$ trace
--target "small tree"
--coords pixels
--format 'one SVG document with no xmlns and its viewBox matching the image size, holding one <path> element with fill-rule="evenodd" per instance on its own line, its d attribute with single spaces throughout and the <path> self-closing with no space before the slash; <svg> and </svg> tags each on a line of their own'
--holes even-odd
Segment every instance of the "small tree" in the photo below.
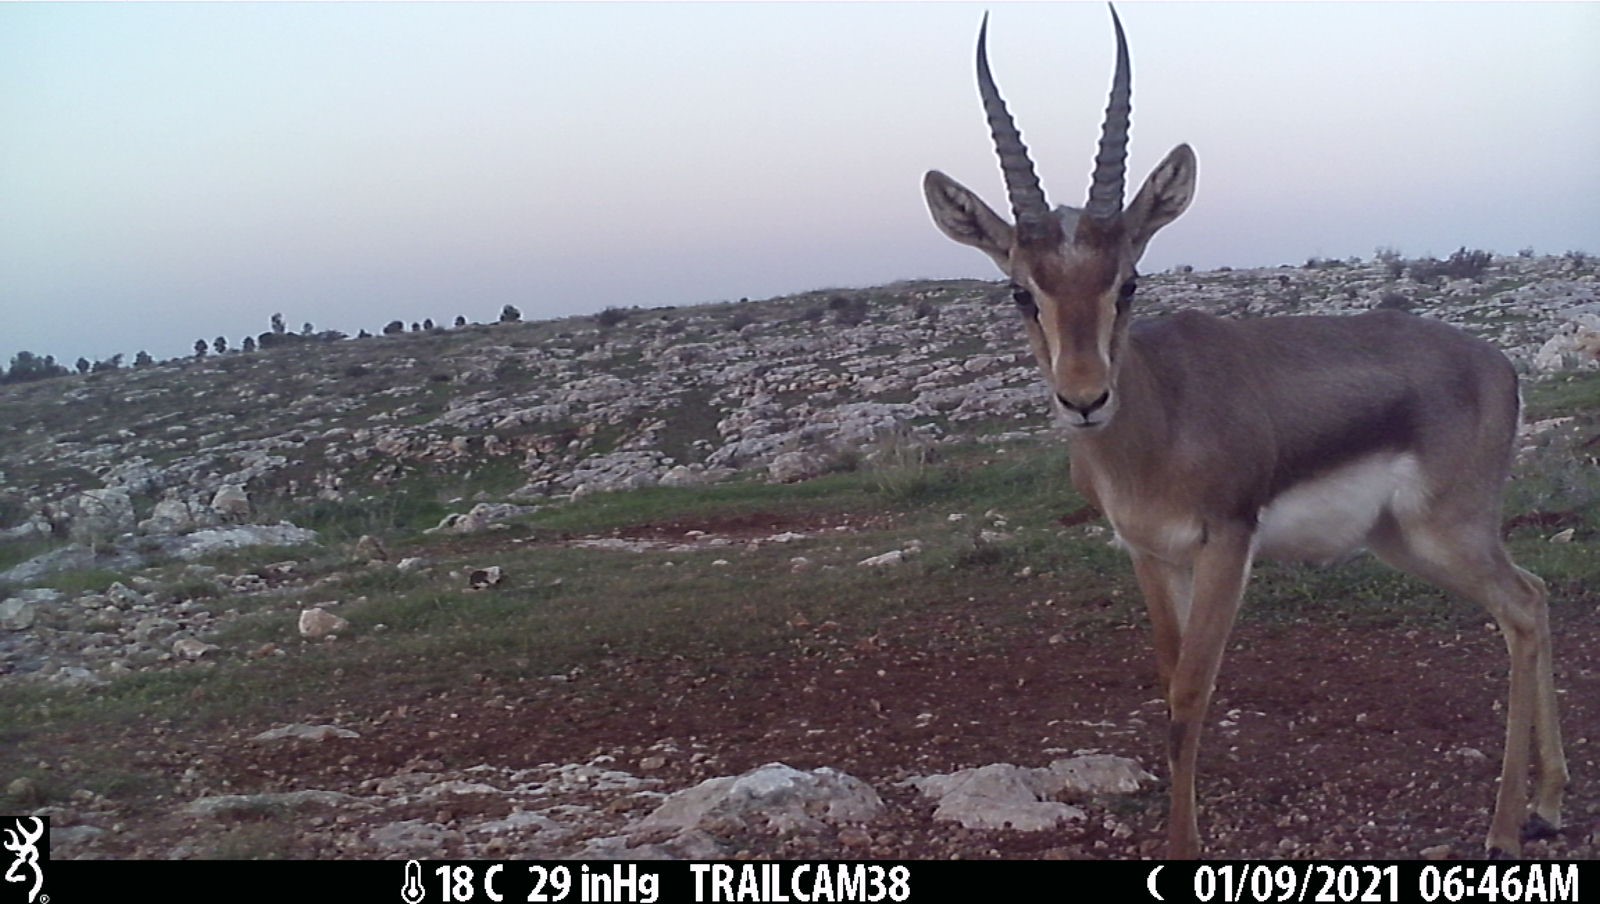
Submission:
<svg viewBox="0 0 1600 904">
<path fill-rule="evenodd" d="M 282 335 L 287 331 L 282 313 L 274 313 L 271 317 L 271 331 L 275 334 Z"/>
<path fill-rule="evenodd" d="M 213 342 L 213 347 L 216 353 L 220 355 L 226 353 L 228 345 L 226 338 L 222 336 L 217 336 Z"/>
<path fill-rule="evenodd" d="M 402 321 L 397 320 L 393 320 L 386 325 L 383 329 L 384 335 L 392 335 L 404 332 L 405 327 Z"/>
<path fill-rule="evenodd" d="M 458 315 L 455 319 L 455 326 L 459 328 L 467 325 L 467 321 L 464 315 Z"/>
<path fill-rule="evenodd" d="M 435 329 L 435 325 L 431 318 L 426 318 L 423 322 L 422 326 L 425 331 L 432 331 Z"/>
<path fill-rule="evenodd" d="M 84 357 L 80 357 L 75 364 L 77 372 L 80 374 L 89 373 L 92 364 Z"/>
<path fill-rule="evenodd" d="M 251 353 L 255 351 L 257 347 L 255 339 L 247 335 L 242 342 L 242 350 L 246 353 Z"/>
<path fill-rule="evenodd" d="M 198 359 L 206 356 L 208 350 L 208 346 L 205 340 L 199 338 L 194 345 L 194 357 Z"/>
<path fill-rule="evenodd" d="M 301 335 L 305 337 L 311 337 L 315 332 L 313 324 L 310 322 L 305 322 L 302 327 L 301 331 Z"/>
<path fill-rule="evenodd" d="M 510 304 L 506 304 L 503 308 L 499 317 L 499 322 L 504 323 L 511 323 L 520 322 L 521 318 L 521 313 L 516 307 Z"/>
<path fill-rule="evenodd" d="M 143 368 L 153 365 L 153 359 L 147 351 L 141 350 L 136 355 L 133 366 L 136 368 Z"/>
<path fill-rule="evenodd" d="M 25 382 L 70 374 L 69 370 L 56 362 L 53 356 L 47 355 L 41 358 L 29 351 L 23 350 L 12 357 L 9 371 L 5 374 L 4 382 Z"/>
</svg>

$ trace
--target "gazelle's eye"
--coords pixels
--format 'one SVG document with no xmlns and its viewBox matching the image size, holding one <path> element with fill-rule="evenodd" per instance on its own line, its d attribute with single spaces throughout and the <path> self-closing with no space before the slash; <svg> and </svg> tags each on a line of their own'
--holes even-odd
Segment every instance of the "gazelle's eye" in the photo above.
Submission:
<svg viewBox="0 0 1600 904">
<path fill-rule="evenodd" d="M 1131 302 L 1136 291 L 1137 285 L 1137 277 L 1131 277 L 1123 283 L 1119 291 L 1119 296 L 1117 302 L 1117 306 L 1119 310 L 1126 309 Z"/>
<path fill-rule="evenodd" d="M 1017 308 L 1027 317 L 1031 319 L 1038 319 L 1038 309 L 1030 292 L 1026 289 L 1013 283 L 1010 288 Z"/>
</svg>

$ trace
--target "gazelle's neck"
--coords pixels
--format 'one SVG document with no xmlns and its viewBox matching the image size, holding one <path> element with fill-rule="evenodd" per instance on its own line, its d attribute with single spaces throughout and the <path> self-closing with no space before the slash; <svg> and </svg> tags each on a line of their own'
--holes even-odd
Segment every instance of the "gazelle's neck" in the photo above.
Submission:
<svg viewBox="0 0 1600 904">
<path fill-rule="evenodd" d="M 1168 455 L 1171 441 L 1169 415 L 1163 404 L 1158 374 L 1149 367 L 1138 345 L 1130 336 L 1122 351 L 1116 389 L 1119 401 L 1115 416 L 1100 430 L 1075 436 L 1068 434 L 1074 469 L 1087 468 L 1119 483 L 1147 470 L 1151 462 Z"/>
</svg>

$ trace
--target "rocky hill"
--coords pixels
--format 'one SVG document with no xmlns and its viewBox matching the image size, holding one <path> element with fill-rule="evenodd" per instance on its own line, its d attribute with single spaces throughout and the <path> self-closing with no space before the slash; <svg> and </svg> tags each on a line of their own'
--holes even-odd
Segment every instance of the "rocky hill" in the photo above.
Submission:
<svg viewBox="0 0 1600 904">
<path fill-rule="evenodd" d="M 1158 852 L 1161 794 L 1100 808 L 1096 796 L 1148 791 L 1145 768 L 1103 752 L 1158 749 L 1145 651 L 1105 619 L 1138 621 L 1122 565 L 1089 515 L 1061 513 L 1004 461 L 1053 428 L 1008 292 L 996 282 L 922 281 L 704 307 L 614 310 L 558 321 L 467 326 L 354 340 L 302 343 L 0 387 L 0 716 L 1 804 L 54 816 L 59 856 L 799 856 L 1140 856 Z M 1137 301 L 1145 317 L 1192 307 L 1238 317 L 1401 308 L 1458 325 L 1500 345 L 1533 385 L 1600 368 L 1600 272 L 1583 257 L 1492 257 L 1453 279 L 1443 262 L 1310 262 L 1302 267 L 1145 275 Z M 1311 614 L 1291 632 L 1247 623 L 1240 696 L 1289 706 L 1274 649 L 1339 648 L 1298 662 L 1305 681 L 1392 679 L 1392 662 L 1421 656 L 1448 700 L 1420 692 L 1405 705 L 1495 734 L 1482 677 L 1504 665 L 1494 637 L 1452 621 L 1415 655 L 1416 636 Z M 1223 850 L 1234 856 L 1445 856 L 1481 807 L 1467 783 L 1448 773 L 1384 792 L 1368 784 L 1317 784 L 1316 807 L 1353 815 L 1320 836 L 1246 805 L 1227 812 Z M 1593 401 L 1582 394 L 1582 424 L 1549 453 L 1551 496 L 1520 501 L 1512 526 L 1554 558 L 1543 571 L 1563 602 L 1561 644 L 1596 650 L 1591 572 L 1592 462 Z M 909 463 L 909 474 L 940 449 L 960 450 L 933 502 L 894 506 L 893 469 L 878 500 L 848 488 L 814 510 L 804 498 L 700 506 L 685 493 L 666 516 L 589 514 L 574 534 L 560 515 L 657 486 L 737 489 Z M 1222 733 L 1277 757 L 1218 779 L 1232 790 L 1271 774 L 1278 787 L 1300 787 L 1301 757 L 1275 733 L 1371 731 L 1362 697 L 1340 699 L 1321 728 L 1220 704 Z M 1489 759 L 1451 730 L 1447 738 L 1317 736 L 1358 772 L 1372 762 L 1445 760 L 1467 774 Z M 1564 649 L 1576 718 L 1591 718 L 1592 662 Z M 1576 833 L 1549 851 L 1593 855 L 1593 799 L 1575 793 Z M 1364 571 L 1354 586 L 1317 597 L 1411 597 Z M 1421 814 L 1374 837 L 1387 793 Z M 1262 593 L 1296 599 L 1318 580 L 1294 572 Z M 1581 730 L 1568 755 L 1592 756 Z"/>
<path fill-rule="evenodd" d="M 716 480 L 740 469 L 767 468 L 781 480 L 815 475 L 888 433 L 908 433 L 928 441 L 1048 430 L 1035 372 L 1004 292 L 995 284 L 969 282 L 906 282 L 876 289 L 824 291 L 754 303 L 604 312 L 600 317 L 461 328 L 277 348 L 0 388 L 0 541 L 67 536 L 132 553 L 112 540 L 128 533 L 165 538 L 228 522 L 326 520 L 329 510 L 386 499 L 401 520 L 447 515 L 440 505 L 490 501 L 523 504 L 596 491 Z M 1389 263 L 1312 262 L 1305 267 L 1151 275 L 1141 281 L 1139 302 L 1147 317 L 1188 306 L 1231 316 L 1354 312 L 1396 306 L 1461 326 L 1498 344 L 1531 377 L 1595 365 L 1600 352 L 1600 276 L 1583 259 L 1500 257 L 1475 278 L 1396 279 Z M 165 554 L 194 549 L 162 542 Z"/>
</svg>

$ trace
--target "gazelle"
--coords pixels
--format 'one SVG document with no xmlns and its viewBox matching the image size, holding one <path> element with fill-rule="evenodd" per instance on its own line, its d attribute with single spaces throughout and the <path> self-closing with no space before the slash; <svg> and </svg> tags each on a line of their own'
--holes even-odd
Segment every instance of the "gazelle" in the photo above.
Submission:
<svg viewBox="0 0 1600 904">
<path fill-rule="evenodd" d="M 923 187 L 934 220 L 946 236 L 985 252 L 1008 278 L 1032 348 L 1069 437 L 1072 484 L 1107 517 L 1130 556 L 1152 622 L 1159 680 L 1169 709 L 1169 854 L 1186 858 L 1200 855 L 1194 779 L 1201 731 L 1227 640 L 1255 557 L 1331 561 L 1364 546 L 1397 568 L 1481 603 L 1498 622 L 1511 657 L 1503 770 L 1486 846 L 1491 855 L 1517 856 L 1522 840 L 1558 830 L 1567 771 L 1559 731 L 1545 584 L 1512 563 L 1500 539 L 1500 514 L 1519 415 L 1517 379 L 1510 362 L 1495 347 L 1439 322 L 1387 310 L 1348 317 L 1303 316 L 1231 321 L 1192 311 L 1133 323 L 1136 266 L 1152 236 L 1189 207 L 1196 181 L 1196 155 L 1181 144 L 1159 164 L 1127 207 L 1123 199 L 1132 86 L 1125 37 L 1112 9 L 1118 56 L 1086 207 L 1049 207 L 1024 145 L 988 70 L 985 17 L 977 48 L 977 81 L 1014 215 L 1014 227 L 967 189 L 938 171 L 927 172 Z M 1531 739 L 1539 762 L 1532 814 L 1525 817 Z"/>
</svg>

